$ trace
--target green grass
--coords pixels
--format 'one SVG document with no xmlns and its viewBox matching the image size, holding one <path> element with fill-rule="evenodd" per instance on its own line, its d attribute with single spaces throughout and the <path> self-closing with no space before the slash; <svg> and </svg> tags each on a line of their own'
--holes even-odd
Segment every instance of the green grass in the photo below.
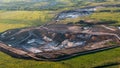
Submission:
<svg viewBox="0 0 120 68">
<path fill-rule="evenodd" d="M 101 8 L 96 11 L 98 12 L 102 10 L 110 10 L 111 12 L 116 10 L 120 10 L 120 8 L 118 7 L 110 7 L 106 8 Z"/>
<path fill-rule="evenodd" d="M 0 32 L 2 32 L 9 29 L 20 28 L 24 27 L 28 27 L 28 25 L 24 24 L 5 24 L 7 23 L 3 24 L 5 23 L 0 23 Z"/>
<path fill-rule="evenodd" d="M 117 13 L 113 12 L 101 12 L 99 13 L 95 13 L 90 16 L 89 17 L 93 19 L 100 20 L 104 20 L 109 21 L 110 20 L 117 21 L 117 23 L 116 24 L 112 24 L 117 26 L 120 25 L 120 12 L 115 12 Z"/>
<path fill-rule="evenodd" d="M 109 2 L 111 1 L 106 1 L 108 2 L 103 2 L 99 3 L 101 2 L 96 3 L 94 2 L 93 4 L 93 2 L 89 4 L 88 5 L 88 6 L 92 6 L 101 5 L 110 4 L 108 5 L 115 4 L 120 4 L 120 1 L 117 2 L 113 1 Z"/>
<path fill-rule="evenodd" d="M 62 61 L 56 62 L 40 61 L 30 60 L 26 60 L 13 58 L 1 52 L 0 53 L 0 57 L 1 55 L 0 60 L 0 68 L 91 68 L 99 66 L 107 65 L 108 64 L 115 63 L 120 61 L 120 56 L 119 51 L 120 53 L 120 48 L 117 48 L 113 49 L 105 51 L 94 53 L 80 56 L 70 59 Z M 111 66 L 109 67 L 114 67 L 114 68 L 119 66 L 119 65 L 117 66 Z"/>
<path fill-rule="evenodd" d="M 44 23 L 50 21 L 51 19 L 54 15 L 54 13 L 53 15 L 51 11 L 1 11 L 0 14 L 0 23 L 5 23 L 9 24 L 7 23 L 12 24 L 22 24 L 33 25 L 31 26 L 36 25 L 41 25 L 39 24 Z"/>
<path fill-rule="evenodd" d="M 51 11 L 0 11 L 0 32 L 8 29 L 19 28 L 23 27 L 36 26 L 43 24 L 51 20 L 54 15 L 54 13 L 53 15 Z"/>
<path fill-rule="evenodd" d="M 74 22 L 72 23 L 79 22 L 81 20 L 90 20 L 93 19 L 91 20 L 102 21 L 100 20 L 105 21 L 115 21 L 115 23 L 111 25 L 116 26 L 120 26 L 120 12 L 96 12 L 92 14 L 91 15 L 77 18 L 73 19 L 67 19 L 60 21 L 63 23 Z M 113 10 L 117 10 L 115 9 L 110 9 Z"/>
</svg>

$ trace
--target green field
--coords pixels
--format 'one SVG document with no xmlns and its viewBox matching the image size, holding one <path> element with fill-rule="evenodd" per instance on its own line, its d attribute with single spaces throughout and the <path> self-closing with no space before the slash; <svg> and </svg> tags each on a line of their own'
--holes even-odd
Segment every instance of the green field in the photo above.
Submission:
<svg viewBox="0 0 120 68">
<path fill-rule="evenodd" d="M 91 15 L 77 18 L 73 19 L 67 19 L 60 21 L 63 23 L 73 22 L 74 23 L 79 22 L 81 20 L 89 20 L 102 21 L 115 21 L 115 23 L 111 25 L 116 26 L 120 26 L 120 12 L 96 12 Z"/>
<path fill-rule="evenodd" d="M 96 13 L 92 14 L 94 15 L 88 16 L 93 19 L 98 20 L 111 21 L 116 21 L 116 23 L 112 25 L 116 26 L 120 26 L 120 12 L 116 13 L 112 12 L 101 12 L 100 13 Z"/>
<path fill-rule="evenodd" d="M 0 57 L 1 55 L 0 60 L 0 68 L 91 68 L 99 66 L 110 65 L 115 63 L 119 63 L 120 59 L 120 53 L 119 55 L 120 49 L 120 48 L 116 48 L 114 49 L 108 50 L 100 52 L 89 54 L 76 57 L 75 57 L 71 59 L 66 60 L 57 62 L 40 61 L 30 60 L 26 60 L 13 58 L 1 52 L 0 53 Z M 120 66 L 120 65 L 116 65 L 114 66 L 110 66 L 107 68 L 119 68 Z"/>
<path fill-rule="evenodd" d="M 0 11 L 0 31 L 2 31 L 13 28 L 27 27 L 32 26 L 37 26 L 45 23 L 51 20 L 54 15 L 51 11 Z"/>
<path fill-rule="evenodd" d="M 70 59 L 57 62 L 40 61 L 30 60 L 19 59 L 11 57 L 2 52 L 0 52 L 0 68 L 91 68 L 100 66 L 109 65 L 116 63 L 120 63 L 120 48 L 116 48 L 114 49 L 108 50 L 100 52 L 94 53 L 89 54 L 75 57 Z M 46 22 L 50 21 L 54 15 L 55 14 L 51 14 L 53 13 L 49 11 L 0 11 L 0 32 L 4 31 L 8 29 L 15 28 L 27 27 L 31 26 L 35 26 L 43 24 Z M 117 20 L 119 24 L 120 22 L 119 17 L 120 19 L 120 13 L 95 13 L 89 17 L 91 17 L 91 18 L 98 19 L 113 20 Z M 120 65 L 112 65 L 114 66 L 104 67 L 107 68 L 119 68 L 120 66 Z M 88 18 L 88 17 L 84 17 L 87 18 Z"/>
</svg>

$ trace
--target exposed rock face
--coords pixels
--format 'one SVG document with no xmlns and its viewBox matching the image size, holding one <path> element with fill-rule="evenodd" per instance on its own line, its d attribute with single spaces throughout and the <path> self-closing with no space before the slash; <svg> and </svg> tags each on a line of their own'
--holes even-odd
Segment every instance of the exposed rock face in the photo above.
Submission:
<svg viewBox="0 0 120 68">
<path fill-rule="evenodd" d="M 120 30 L 117 28 L 112 28 L 107 26 L 99 25 L 100 26 L 96 25 L 91 27 L 86 26 L 86 27 L 75 25 L 57 24 L 49 24 L 51 25 L 42 26 L 31 28 L 18 29 L 8 30 L 0 34 L 0 39 L 1 43 L 0 46 L 0 50 L 4 51 L 8 49 L 7 54 L 9 51 L 11 55 L 11 52 L 13 56 L 15 54 L 19 55 L 19 53 L 13 52 L 16 51 L 20 52 L 21 51 L 25 53 L 26 54 L 20 54 L 23 57 L 31 57 L 38 60 L 58 60 L 62 57 L 66 57 L 67 55 L 71 55 L 76 54 L 81 52 L 85 52 L 85 51 L 97 49 L 109 47 L 113 47 L 116 45 L 110 44 L 107 43 L 113 42 L 116 44 L 120 44 Z M 15 50 L 12 50 L 13 49 Z"/>
</svg>

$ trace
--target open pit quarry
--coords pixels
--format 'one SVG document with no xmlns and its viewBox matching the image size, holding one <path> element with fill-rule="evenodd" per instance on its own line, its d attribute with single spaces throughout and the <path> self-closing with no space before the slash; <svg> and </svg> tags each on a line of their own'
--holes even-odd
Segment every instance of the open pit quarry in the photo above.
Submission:
<svg viewBox="0 0 120 68">
<path fill-rule="evenodd" d="M 6 53 L 13 57 L 20 58 L 31 58 L 37 60 L 41 60 L 56 61 L 65 59 L 80 55 L 92 52 L 94 52 L 107 49 L 118 47 L 120 46 L 120 29 L 116 27 L 111 26 L 101 25 L 83 26 L 75 24 L 50 24 L 48 25 L 44 25 L 36 27 L 23 28 L 19 29 L 11 29 L 0 33 L 0 49 L 1 51 Z"/>
<path fill-rule="evenodd" d="M 13 57 L 19 58 L 30 59 L 40 60 L 49 61 L 57 61 L 66 59 L 71 58 L 76 56 L 90 53 L 113 48 L 118 47 L 120 46 L 120 27 L 117 27 L 109 26 L 103 22 L 96 23 L 96 20 L 95 22 L 90 20 L 86 22 L 86 21 L 79 22 L 74 24 L 61 24 L 57 22 L 59 21 L 68 18 L 75 18 L 89 15 L 93 13 L 98 8 L 102 6 L 96 6 L 94 7 L 89 7 L 81 9 L 72 10 L 64 11 L 60 13 L 54 18 L 55 22 L 35 27 L 31 27 L 15 29 L 11 29 L 0 33 L 0 51 L 4 52 Z M 84 22 L 84 26 L 83 24 Z"/>
</svg>

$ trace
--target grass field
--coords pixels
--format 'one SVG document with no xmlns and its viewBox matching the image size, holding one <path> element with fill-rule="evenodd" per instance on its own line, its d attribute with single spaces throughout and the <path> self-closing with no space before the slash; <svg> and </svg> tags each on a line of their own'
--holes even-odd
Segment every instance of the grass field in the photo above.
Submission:
<svg viewBox="0 0 120 68">
<path fill-rule="evenodd" d="M 114 64 L 115 63 L 120 63 L 120 48 L 117 48 L 113 49 L 100 52 L 94 53 L 89 54 L 75 57 L 70 59 L 57 62 L 53 62 L 39 61 L 31 60 L 17 59 L 9 56 L 2 52 L 0 52 L 0 68 L 91 68 L 101 66 Z M 52 12 L 44 11 L 0 11 L 0 32 L 1 32 L 8 29 L 14 28 L 18 28 L 32 26 L 40 25 L 50 20 L 51 20 L 51 19 L 54 15 L 53 16 Z M 90 18 L 100 19 L 104 19 L 108 20 L 112 19 L 113 20 L 117 20 L 119 24 L 120 22 L 119 17 L 120 19 L 120 13 L 95 13 L 89 17 L 92 17 Z M 119 64 L 117 65 L 110 66 L 108 67 L 104 67 L 107 68 L 119 68 L 120 66 Z"/>
<path fill-rule="evenodd" d="M 56 62 L 40 61 L 30 60 L 26 60 L 13 58 L 1 52 L 0 53 L 0 57 L 1 55 L 0 60 L 0 68 L 91 68 L 99 66 L 109 65 L 111 64 L 118 63 L 120 60 L 120 56 L 119 51 L 120 53 L 120 48 L 117 48 L 113 49 L 105 51 L 94 53 L 80 56 L 70 59 L 62 61 Z M 120 66 L 120 65 L 116 65 L 114 66 L 110 66 L 107 68 L 119 68 Z"/>
<path fill-rule="evenodd" d="M 99 3 L 101 2 L 96 3 L 98 2 L 94 3 L 90 3 L 89 6 L 94 6 L 99 5 L 112 4 L 120 4 L 120 2 L 116 2 L 112 0 L 111 1 L 105 2 L 103 2 Z"/>
<path fill-rule="evenodd" d="M 120 26 L 120 12 L 98 12 L 94 13 L 91 15 L 77 18 L 73 19 L 66 19 L 61 21 L 62 23 L 75 22 L 73 23 L 78 22 L 81 20 L 88 20 L 92 19 L 98 21 L 102 21 L 100 20 L 105 21 L 113 21 L 117 22 L 111 25 L 116 26 Z"/>
<path fill-rule="evenodd" d="M 24 27 L 35 26 L 43 24 L 51 20 L 51 18 L 55 15 L 51 13 L 53 12 L 47 11 L 0 11 L 0 31 L 2 31 L 12 28 L 17 28 Z"/>
<path fill-rule="evenodd" d="M 98 20 L 105 20 L 109 21 L 110 20 L 116 21 L 118 22 L 112 25 L 118 26 L 119 25 L 120 27 L 120 12 L 115 12 L 117 13 L 113 12 L 101 12 L 99 13 L 94 13 L 94 14 L 90 16 L 90 18 Z"/>
<path fill-rule="evenodd" d="M 8 29 L 17 28 L 26 27 L 33 26 L 37 26 L 45 23 L 51 20 L 54 15 L 54 13 L 53 15 L 51 11 L 0 11 L 0 32 Z"/>
</svg>

